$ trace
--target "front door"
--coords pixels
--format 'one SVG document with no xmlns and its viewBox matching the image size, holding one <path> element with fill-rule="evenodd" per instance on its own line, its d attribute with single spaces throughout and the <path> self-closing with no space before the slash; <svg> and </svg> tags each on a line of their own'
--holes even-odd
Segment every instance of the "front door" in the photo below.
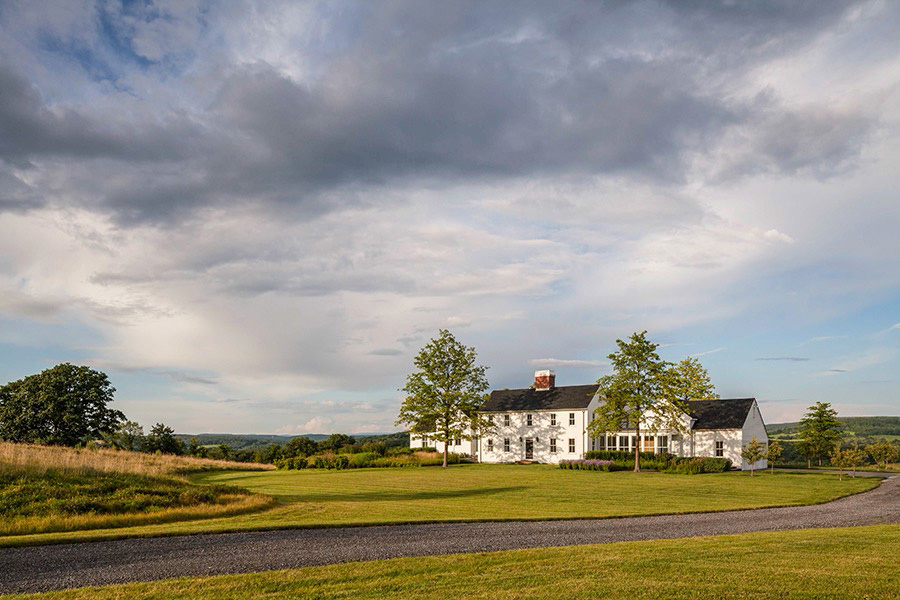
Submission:
<svg viewBox="0 0 900 600">
<path fill-rule="evenodd" d="M 532 439 L 525 439 L 525 459 L 528 460 L 534 459 L 533 458 L 534 443 Z"/>
</svg>

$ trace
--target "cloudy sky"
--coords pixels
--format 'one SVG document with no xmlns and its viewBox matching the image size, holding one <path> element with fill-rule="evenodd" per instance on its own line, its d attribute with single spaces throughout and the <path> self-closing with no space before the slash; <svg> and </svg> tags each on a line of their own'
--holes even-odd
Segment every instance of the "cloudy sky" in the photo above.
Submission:
<svg viewBox="0 0 900 600">
<path fill-rule="evenodd" d="M 844 415 L 900 415 L 900 5 L 893 2 L 489 2 L 151 2 L 6 0 L 0 4 L 0 384 L 67 361 L 105 370 L 118 390 L 115 406 L 147 427 L 160 420 L 182 432 L 314 433 L 391 431 L 414 354 L 443 327 L 477 350 L 493 388 L 528 386 L 535 368 L 553 368 L 559 385 L 590 383 L 606 373 L 616 339 L 646 328 L 667 360 L 699 356 L 722 396 L 756 396 L 768 423 L 796 419 L 815 401 L 831 402 Z"/>
</svg>

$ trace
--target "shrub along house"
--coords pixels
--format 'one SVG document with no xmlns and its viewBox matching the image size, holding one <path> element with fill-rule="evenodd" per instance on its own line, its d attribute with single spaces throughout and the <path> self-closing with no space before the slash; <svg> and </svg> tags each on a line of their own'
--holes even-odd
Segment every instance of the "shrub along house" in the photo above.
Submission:
<svg viewBox="0 0 900 600">
<path fill-rule="evenodd" d="M 741 459 L 741 450 L 754 437 L 764 445 L 769 443 L 765 426 L 755 398 L 690 401 L 682 425 L 683 433 L 677 430 L 650 431 L 642 427 L 640 441 L 633 430 L 613 432 L 596 439 L 588 437 L 587 426 L 593 418 L 594 411 L 602 401 L 596 384 L 556 387 L 554 371 L 535 371 L 535 384 L 530 388 L 510 390 L 494 390 L 479 411 L 489 417 L 494 425 L 493 431 L 481 438 L 451 440 L 449 451 L 469 455 L 484 463 L 507 463 L 525 460 L 546 463 L 557 463 L 561 460 L 583 458 L 587 450 L 615 450 L 632 452 L 639 443 L 642 451 L 659 453 L 668 452 L 677 456 L 718 457 L 729 459 L 736 468 L 749 469 L 750 465 Z M 442 452 L 445 446 L 427 435 L 411 434 L 410 443 L 412 447 L 433 447 Z M 754 469 L 767 467 L 765 460 L 756 462 Z"/>
</svg>

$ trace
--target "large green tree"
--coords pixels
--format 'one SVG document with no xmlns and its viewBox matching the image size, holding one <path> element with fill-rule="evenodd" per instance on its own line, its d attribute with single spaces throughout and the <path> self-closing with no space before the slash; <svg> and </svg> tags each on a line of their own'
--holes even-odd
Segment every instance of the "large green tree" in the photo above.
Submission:
<svg viewBox="0 0 900 600">
<path fill-rule="evenodd" d="M 71 446 L 112 433 L 125 418 L 122 412 L 107 408 L 107 404 L 113 401 L 115 389 L 110 383 L 106 374 L 87 367 L 65 363 L 0 387 L 0 438 L 9 441 Z"/>
<path fill-rule="evenodd" d="M 810 406 L 800 423 L 798 436 L 800 440 L 797 450 L 807 459 L 809 467 L 815 458 L 821 466 L 822 458 L 827 458 L 837 443 L 841 441 L 843 424 L 837 420 L 837 412 L 831 408 L 830 403 L 817 402 L 814 406 Z"/>
<path fill-rule="evenodd" d="M 440 330 L 439 335 L 422 348 L 414 360 L 417 371 L 409 375 L 405 386 L 400 389 L 408 394 L 402 405 L 396 424 L 408 424 L 412 433 L 430 433 L 433 439 L 444 443 L 444 468 L 448 462 L 448 444 L 453 438 L 470 439 L 490 429 L 490 422 L 476 410 L 483 404 L 489 385 L 485 374 L 487 367 L 476 364 L 477 355 L 474 348 L 464 346 L 447 330 Z"/>
<path fill-rule="evenodd" d="M 587 429 L 593 438 L 613 431 L 634 430 L 636 437 L 634 471 L 640 472 L 641 426 L 643 422 L 651 432 L 663 429 L 683 430 L 687 399 L 694 399 L 699 395 L 705 398 L 713 394 L 707 375 L 698 362 L 684 361 L 676 366 L 661 359 L 656 351 L 659 346 L 646 338 L 647 331 L 632 334 L 627 341 L 616 339 L 618 350 L 608 355 L 613 368 L 613 374 L 601 378 L 598 382 L 602 401 Z"/>
</svg>

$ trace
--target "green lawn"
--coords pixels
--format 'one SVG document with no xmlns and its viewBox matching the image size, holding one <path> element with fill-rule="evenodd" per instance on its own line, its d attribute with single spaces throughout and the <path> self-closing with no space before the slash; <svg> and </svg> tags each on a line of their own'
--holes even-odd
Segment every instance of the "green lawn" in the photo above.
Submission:
<svg viewBox="0 0 900 600">
<path fill-rule="evenodd" d="M 357 600 L 380 598 L 485 598 L 496 599 L 519 598 L 793 598 L 900 598 L 900 575 L 896 549 L 900 547 L 900 526 L 812 530 L 558 548 L 420 558 L 410 558 L 244 575 L 178 579 L 151 583 L 93 588 L 29 596 L 33 598 L 86 600 L 158 598 L 212 600 L 238 598 L 350 598 Z"/>
<path fill-rule="evenodd" d="M 726 510 L 819 503 L 872 488 L 880 482 L 875 478 L 839 479 L 836 475 L 769 473 L 731 473 L 694 475 L 618 472 L 611 473 L 563 470 L 547 465 L 462 465 L 446 469 L 424 468 L 242 472 L 211 472 L 192 475 L 191 480 L 200 483 L 225 483 L 275 497 L 277 504 L 270 510 L 237 516 L 95 531 L 0 537 L 0 546 L 119 537 L 298 527 L 451 521 L 591 518 Z"/>
</svg>

